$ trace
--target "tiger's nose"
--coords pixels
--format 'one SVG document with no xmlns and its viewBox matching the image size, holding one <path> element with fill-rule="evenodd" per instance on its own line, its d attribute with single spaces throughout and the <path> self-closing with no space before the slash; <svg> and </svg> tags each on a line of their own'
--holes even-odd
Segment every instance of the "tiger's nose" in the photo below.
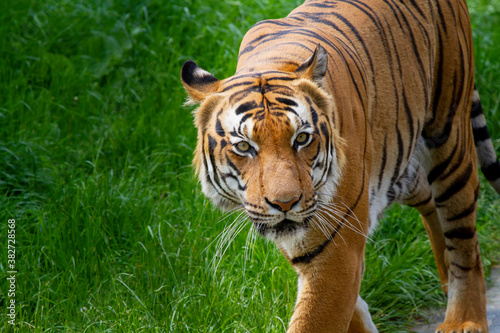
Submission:
<svg viewBox="0 0 500 333">
<path fill-rule="evenodd" d="M 269 201 L 266 197 L 265 199 L 268 204 L 272 207 L 282 212 L 286 212 L 290 210 L 294 207 L 294 205 L 298 203 L 300 199 L 300 197 L 295 197 L 290 200 L 286 202 L 281 201 L 277 200 Z"/>
</svg>

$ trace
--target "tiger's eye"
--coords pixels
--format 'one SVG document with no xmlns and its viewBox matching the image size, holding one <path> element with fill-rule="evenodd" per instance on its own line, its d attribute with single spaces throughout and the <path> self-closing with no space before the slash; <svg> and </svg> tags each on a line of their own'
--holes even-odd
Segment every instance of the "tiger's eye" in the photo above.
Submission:
<svg viewBox="0 0 500 333">
<path fill-rule="evenodd" d="M 305 143 L 308 139 L 309 135 L 308 134 L 303 132 L 304 133 L 300 133 L 296 138 L 296 142 L 300 144 L 301 144 Z"/>
<path fill-rule="evenodd" d="M 238 150 L 243 151 L 241 152 L 245 152 L 249 150 L 250 149 L 250 145 L 247 142 L 243 141 L 241 143 L 240 141 L 237 145 Z"/>
</svg>

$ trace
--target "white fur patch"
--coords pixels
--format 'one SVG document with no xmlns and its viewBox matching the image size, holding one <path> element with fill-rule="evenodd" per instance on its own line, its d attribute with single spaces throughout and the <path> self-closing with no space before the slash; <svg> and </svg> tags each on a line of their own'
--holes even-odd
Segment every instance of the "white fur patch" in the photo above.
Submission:
<svg viewBox="0 0 500 333">
<path fill-rule="evenodd" d="M 197 78 L 210 77 L 212 77 L 212 74 L 205 70 L 199 67 L 198 67 L 193 71 L 192 75 Z"/>
<path fill-rule="evenodd" d="M 371 315 L 369 311 L 367 303 L 359 296 L 358 297 L 356 304 L 356 310 L 361 314 L 362 322 L 363 320 L 365 330 L 368 332 L 376 333 L 378 331 L 374 323 L 373 323 Z"/>
<path fill-rule="evenodd" d="M 479 162 L 481 167 L 485 167 L 497 161 L 497 157 L 491 140 L 485 140 L 483 141 L 479 141 L 476 145 L 476 149 L 478 157 Z"/>
<path fill-rule="evenodd" d="M 481 114 L 473 118 L 471 118 L 472 127 L 475 128 L 480 128 L 486 126 L 486 120 L 483 114 Z"/>
<path fill-rule="evenodd" d="M 368 232 L 368 236 L 375 230 L 378 225 L 379 218 L 383 211 L 388 205 L 388 199 L 386 193 L 388 192 L 384 192 L 384 195 L 374 195 L 372 198 L 372 193 L 370 190 L 370 207 L 369 211 L 370 225 Z M 389 188 L 388 184 L 384 184 L 386 185 L 382 187 Z"/>
<path fill-rule="evenodd" d="M 379 218 L 389 203 L 389 192 L 393 190 L 396 195 L 396 200 L 407 194 L 408 187 L 410 184 L 405 182 L 405 179 L 398 179 L 393 189 L 390 189 L 392 173 L 386 172 L 379 187 L 378 184 L 378 175 L 372 177 L 372 181 L 370 184 L 370 211 L 369 209 L 370 222 L 369 235 L 377 228 Z M 428 149 L 426 148 L 424 140 L 421 137 L 417 142 L 412 156 L 405 169 L 401 169 L 400 178 L 406 172 L 407 175 L 411 175 L 415 173 L 421 165 L 425 169 L 428 159 Z"/>
<path fill-rule="evenodd" d="M 297 232 L 292 235 L 294 236 L 284 237 L 278 241 L 280 246 L 290 258 L 298 257 L 303 255 L 305 251 L 303 246 L 303 242 L 305 237 L 306 230 L 302 228 Z"/>
<path fill-rule="evenodd" d="M 298 288 L 296 301 L 298 301 L 300 297 L 300 295 L 302 291 L 305 280 L 300 273 L 299 275 L 298 273 Z"/>
</svg>

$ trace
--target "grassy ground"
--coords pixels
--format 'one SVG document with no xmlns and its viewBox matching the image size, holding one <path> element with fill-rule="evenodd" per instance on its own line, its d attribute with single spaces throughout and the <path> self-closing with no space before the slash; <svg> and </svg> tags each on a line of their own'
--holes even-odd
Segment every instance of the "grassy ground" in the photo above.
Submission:
<svg viewBox="0 0 500 333">
<path fill-rule="evenodd" d="M 231 1 L 130 1 L 20 0 L 0 3 L 0 174 L 1 309 L 0 332 L 13 330 L 4 318 L 8 301 L 7 223 L 8 219 L 16 220 L 16 327 L 19 331 L 220 332 L 283 332 L 291 315 L 296 292 L 295 274 L 273 245 L 258 238 L 252 246 L 250 259 L 244 256 L 246 231 L 234 239 L 215 275 L 210 264 L 216 249 L 210 245 L 226 224 L 203 197 L 189 167 L 196 136 L 189 110 L 182 106 L 185 96 L 178 76 L 183 61 L 193 59 L 220 78 L 233 74 L 237 50 L 244 32 L 258 20 L 286 15 L 299 2 L 279 0 Z M 422 308 L 443 303 L 429 245 L 416 212 L 396 206 L 385 215 L 385 221 L 369 245 L 367 269 L 361 292 L 371 306 L 375 322 L 387 332 L 404 331 L 420 314 Z M 497 151 L 500 146 L 500 4 L 495 0 L 470 0 L 475 32 L 478 84 Z M 500 199 L 489 187 L 483 185 L 478 222 L 485 264 L 499 261 L 500 236 Z"/>
</svg>

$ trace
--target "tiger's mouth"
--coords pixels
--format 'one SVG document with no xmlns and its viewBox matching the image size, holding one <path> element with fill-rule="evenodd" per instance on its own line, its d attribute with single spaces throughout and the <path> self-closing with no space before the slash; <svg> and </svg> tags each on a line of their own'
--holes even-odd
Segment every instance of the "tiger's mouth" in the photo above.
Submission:
<svg viewBox="0 0 500 333">
<path fill-rule="evenodd" d="M 286 218 L 281 221 L 277 223 L 273 224 L 262 222 L 252 222 L 255 228 L 262 236 L 273 239 L 277 239 L 283 237 L 296 235 L 300 231 L 304 231 L 308 229 L 309 225 L 309 218 L 304 219 L 304 221 L 296 221 Z"/>
</svg>

